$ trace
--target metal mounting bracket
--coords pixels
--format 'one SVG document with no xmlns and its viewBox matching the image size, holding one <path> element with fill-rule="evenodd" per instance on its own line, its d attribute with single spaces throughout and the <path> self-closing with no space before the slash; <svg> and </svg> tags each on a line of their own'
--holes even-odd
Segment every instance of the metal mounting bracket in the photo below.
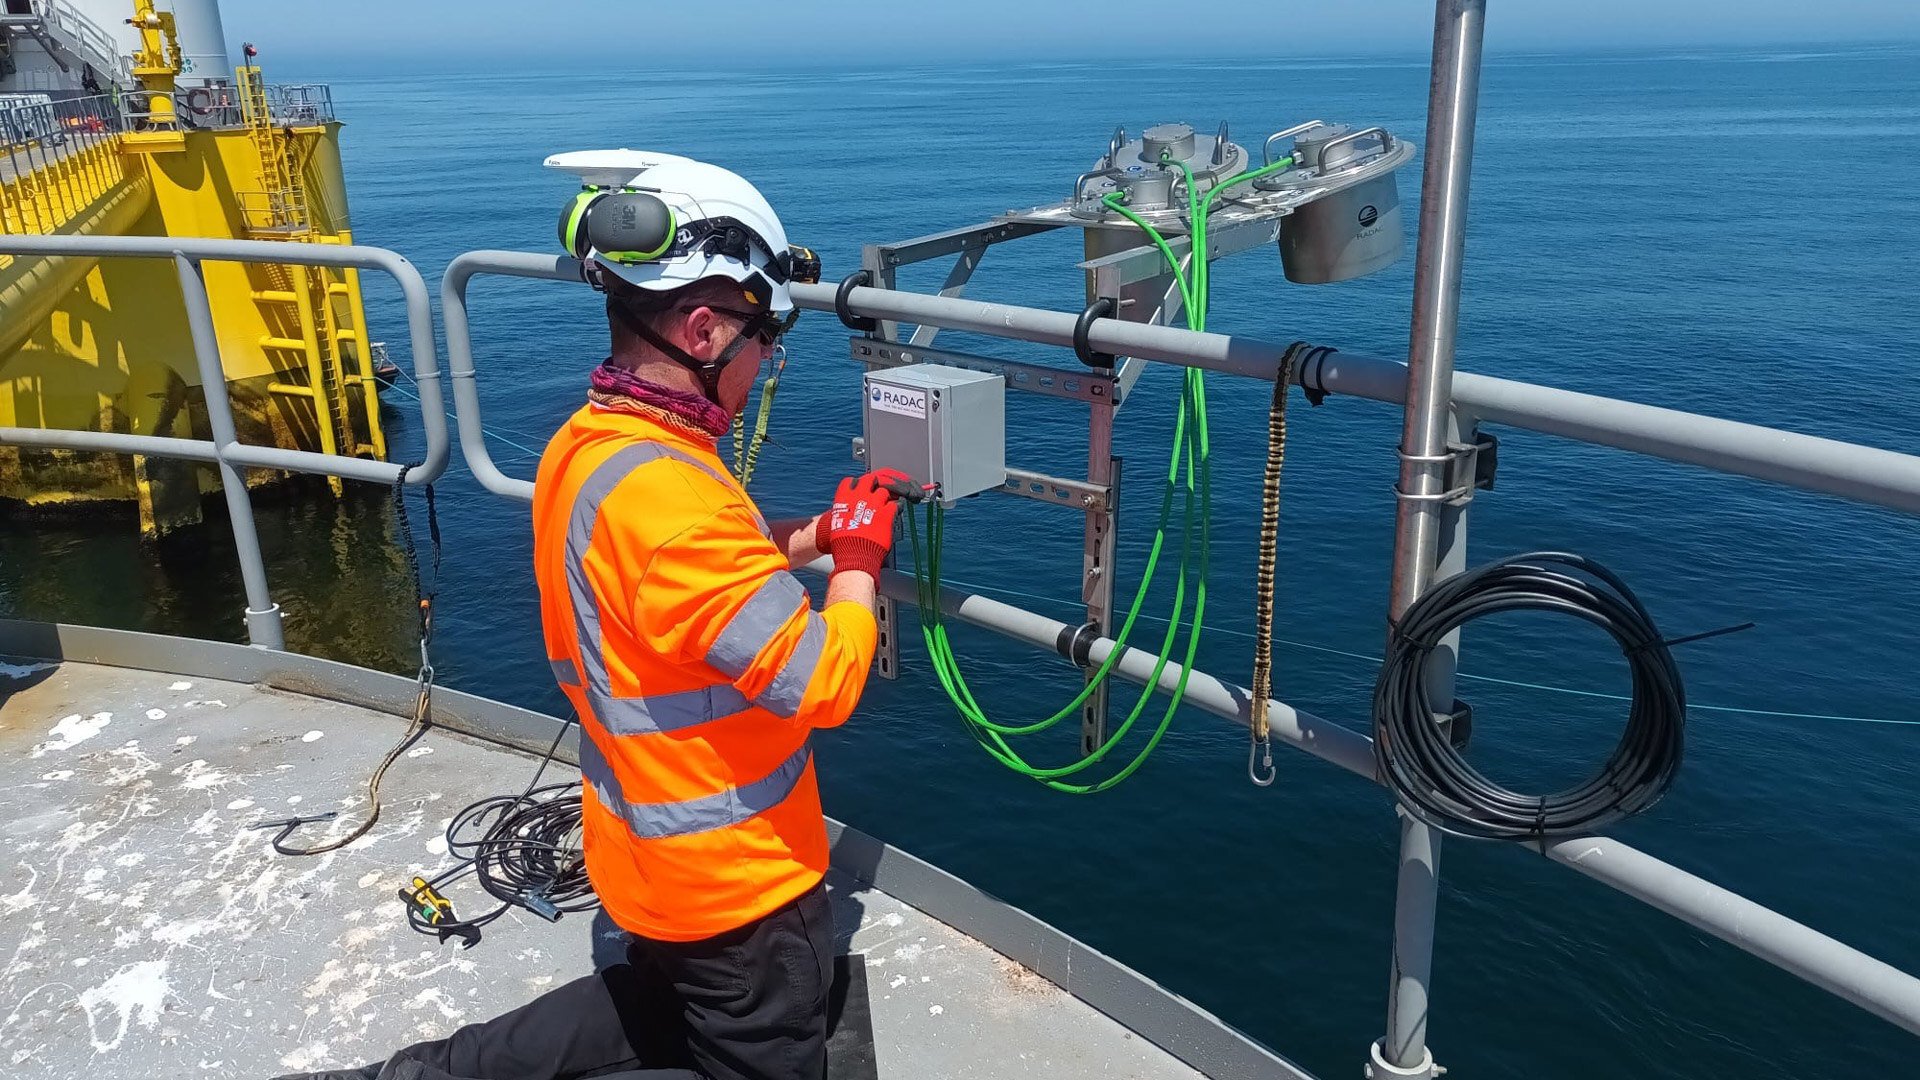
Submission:
<svg viewBox="0 0 1920 1080">
<path fill-rule="evenodd" d="M 1491 434 L 1473 431 L 1473 443 L 1448 442 L 1446 454 L 1433 456 L 1410 455 L 1403 452 L 1399 454 L 1401 461 L 1442 462 L 1446 464 L 1446 490 L 1432 494 L 1413 494 L 1395 488 L 1396 498 L 1411 502 L 1437 502 L 1452 505 L 1462 505 L 1470 501 L 1475 490 L 1492 490 L 1498 462 L 1498 439 Z"/>
<path fill-rule="evenodd" d="M 1086 481 L 1027 470 L 1007 468 L 1005 485 L 993 491 L 1093 513 L 1105 513 L 1116 503 L 1111 488 Z M 857 461 L 866 461 L 865 437 L 856 436 L 851 439 L 852 456 Z"/>
<path fill-rule="evenodd" d="M 1470 740 L 1472 731 L 1473 710 L 1470 704 L 1456 698 L 1453 702 L 1451 712 L 1435 713 L 1435 720 L 1446 733 L 1450 744 L 1455 750 L 1463 750 Z"/>
</svg>

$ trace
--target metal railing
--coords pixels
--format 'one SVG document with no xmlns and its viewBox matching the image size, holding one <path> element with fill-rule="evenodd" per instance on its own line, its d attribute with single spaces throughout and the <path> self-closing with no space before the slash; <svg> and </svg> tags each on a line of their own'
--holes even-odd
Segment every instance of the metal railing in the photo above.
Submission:
<svg viewBox="0 0 1920 1080">
<path fill-rule="evenodd" d="M 248 491 L 240 469 L 254 467 L 393 485 L 398 480 L 417 486 L 433 482 L 444 472 L 450 453 L 435 345 L 430 294 L 416 267 L 389 250 L 372 247 L 213 239 L 59 236 L 55 237 L 0 237 L 0 255 L 35 257 L 138 258 L 169 259 L 174 263 L 205 401 L 211 440 L 147 436 L 115 432 L 0 427 L 0 444 L 39 449 L 147 455 L 209 463 L 218 469 L 235 539 L 247 603 L 245 618 L 251 644 L 274 649 L 285 648 L 279 606 L 271 600 Z M 241 443 L 238 439 L 202 267 L 204 261 L 300 265 L 378 270 L 393 278 L 403 293 L 426 448 L 424 460 L 408 465 Z"/>
<path fill-rule="evenodd" d="M 332 122 L 336 117 L 329 84 L 270 84 L 265 88 L 271 117 L 276 124 L 301 126 Z"/>
<path fill-rule="evenodd" d="M 234 436 L 198 264 L 204 259 L 346 265 L 384 270 L 400 281 L 406 297 L 430 455 L 405 478 L 416 485 L 440 476 L 448 451 L 425 286 L 405 259 L 381 249 L 226 241 L 59 238 L 0 241 L 0 254 L 173 257 L 184 289 L 215 436 L 212 442 L 103 433 L 0 428 L 0 445 L 161 455 L 220 465 L 247 583 L 248 623 L 256 644 L 278 647 L 276 610 L 268 599 L 240 466 L 258 466 L 390 483 L 401 473 L 398 465 L 238 444 Z M 1460 373 L 1440 402 L 1448 408 L 1451 433 L 1470 432 L 1482 423 L 1500 423 L 1920 514 L 1920 457 L 1630 402 Z M 1518 844 L 1659 909 L 1910 1032 L 1920 1034 L 1920 978 L 1614 838 L 1595 835 Z M 486 250 L 462 255 L 450 264 L 440 286 L 461 452 L 484 489 L 521 501 L 531 498 L 532 484 L 501 473 L 486 451 L 466 297 L 470 279 L 481 274 L 581 283 L 580 265 L 569 257 Z M 851 314 L 1071 348 L 1075 314 L 874 288 L 853 288 L 846 297 Z M 1277 376 L 1285 347 L 1276 342 L 1102 319 L 1086 335 L 1094 349 L 1271 381 Z M 1369 779 L 1377 780 L 1369 737 L 1276 700 L 1269 703 L 1271 728 L 1277 739 Z M 1358 354 L 1331 353 L 1293 372 L 1303 388 L 1402 403 L 1410 393 L 1408 365 Z M 1068 626 L 1037 613 L 949 588 L 939 601 L 948 614 L 1052 653 Z M 1376 1075 L 1416 1075 L 1434 1068 L 1424 1045 L 1425 979 L 1395 987 L 1394 1004 L 1408 1010 L 1375 1048 Z M 1189 704 L 1244 725 L 1251 721 L 1248 690 L 1195 670 L 1185 686 Z M 1430 969 L 1431 938 L 1418 934 L 1431 891 L 1401 889 L 1399 902 L 1397 954 Z M 1141 685 L 1154 677 L 1155 656 L 1127 648 L 1115 663 L 1118 675 Z M 1463 512 L 1438 528 L 1451 538 L 1435 571 L 1450 572 L 1447 560 L 1465 560 Z M 803 309 L 834 311 L 834 287 L 795 285 L 794 298 Z M 900 601 L 914 598 L 913 579 L 888 571 L 882 591 Z M 1183 675 L 1178 664 L 1162 667 L 1157 687 L 1169 692 Z M 1117 646 L 1103 637 L 1092 644 L 1089 661 L 1099 665 Z"/>
<path fill-rule="evenodd" d="M 406 295 L 429 459 L 406 475 L 411 484 L 439 477 L 448 449 L 424 283 L 406 260 L 381 249 L 236 241 L 63 238 L 0 241 L 0 254 L 173 257 L 180 274 L 214 427 L 213 442 L 116 434 L 0 428 L 0 445 L 162 455 L 220 465 L 248 582 L 248 622 L 257 644 L 274 645 L 278 619 L 267 595 L 240 466 L 264 467 L 392 483 L 399 465 L 239 444 L 234 438 L 198 264 L 205 259 L 347 265 L 383 270 L 399 280 Z M 1920 513 L 1920 458 L 1745 424 L 1503 380 L 1459 375 L 1453 399 L 1465 415 L 1518 426 Z M 1686 922 L 1911 1032 L 1920 1033 L 1920 978 L 1618 840 L 1598 835 L 1522 845 Z M 440 286 L 461 452 L 485 489 L 517 500 L 531 498 L 531 484 L 502 474 L 486 451 L 465 293 L 471 278 L 484 274 L 580 283 L 580 265 L 571 258 L 516 252 L 471 252 L 451 263 Z M 1074 314 L 858 287 L 847 296 L 853 314 L 990 334 L 1012 340 L 1071 347 Z M 1097 349 L 1267 380 L 1276 376 L 1283 347 L 1278 343 L 1104 319 L 1094 323 L 1088 338 Z M 1273 700 L 1269 717 L 1276 738 L 1363 777 L 1375 778 L 1368 736 Z M 1337 353 L 1296 373 L 1303 387 L 1388 401 L 1404 399 L 1406 366 L 1384 359 Z M 948 588 L 940 600 L 947 614 L 1051 652 L 1067 625 L 989 598 Z M 1241 687 L 1196 670 L 1187 682 L 1187 702 L 1243 725 L 1250 722 L 1250 694 Z M 1115 664 L 1118 675 L 1142 685 L 1153 676 L 1155 657 L 1128 648 Z M 832 311 L 832 286 L 795 286 L 795 301 L 808 310 Z M 882 590 L 900 600 L 913 598 L 913 579 L 889 571 Z M 1159 688 L 1170 691 L 1183 672 L 1170 663 L 1159 673 Z M 1116 646 L 1104 637 L 1092 645 L 1090 662 L 1101 663 Z"/>
<path fill-rule="evenodd" d="M 50 234 L 68 223 L 129 177 L 118 147 L 125 123 L 116 103 L 107 94 L 51 100 L 45 95 L 0 95 L 0 234 Z"/>
<path fill-rule="evenodd" d="M 69 0 L 32 0 L 28 6 L 39 25 L 60 39 L 62 44 L 99 72 L 104 81 L 125 83 L 131 81 L 131 63 L 108 32 Z M 7 21 L 19 22 L 21 17 L 15 16 Z"/>
<path fill-rule="evenodd" d="M 1459 374 L 1451 385 L 1455 431 L 1492 421 L 1920 514 L 1920 457 L 1700 415 L 1484 376 Z M 1651 905 L 1915 1034 L 1920 1034 L 1920 978 L 1611 837 L 1596 835 L 1520 845 Z M 531 499 L 533 484 L 501 473 L 486 450 L 465 294 L 473 277 L 487 275 L 581 283 L 581 265 L 570 257 L 507 251 L 476 251 L 455 258 L 442 277 L 441 301 L 461 450 L 470 470 L 488 491 L 519 500 Z M 1077 314 L 876 288 L 855 287 L 846 297 L 852 314 L 1072 349 Z M 1287 346 L 1277 342 L 1100 318 L 1087 335 L 1095 350 L 1273 381 Z M 1294 370 L 1294 381 L 1305 388 L 1390 402 L 1405 402 L 1408 365 L 1376 357 L 1337 352 Z M 1378 783 L 1368 736 L 1274 700 L 1268 705 L 1275 738 Z M 1000 601 L 946 587 L 940 601 L 945 613 L 1052 653 L 1076 628 Z M 1186 684 L 1187 703 L 1244 725 L 1250 723 L 1251 693 L 1197 669 Z M 1129 648 L 1116 663 L 1117 675 L 1144 686 L 1156 668 L 1155 655 Z M 791 292 L 801 309 L 834 312 L 836 286 L 794 284 Z M 881 591 L 904 603 L 916 599 L 914 579 L 888 571 Z M 1183 675 L 1180 665 L 1169 661 L 1160 672 L 1158 687 L 1170 693 Z M 1464 561 L 1464 514 L 1441 528 L 1458 531 L 1451 550 Z M 1102 637 L 1093 645 L 1088 662 L 1103 664 L 1115 642 Z"/>
<path fill-rule="evenodd" d="M 186 129 L 229 129 L 244 126 L 246 119 L 239 88 L 230 81 L 174 89 L 172 93 L 174 119 Z M 337 118 L 329 84 L 269 84 L 263 88 L 270 120 L 274 127 L 302 127 L 334 122 Z M 124 94 L 124 114 L 131 129 L 155 114 L 138 106 L 149 95 L 134 89 Z"/>
<path fill-rule="evenodd" d="M 44 94 L 18 94 L 0 93 L 0 149 L 22 148 L 38 144 L 56 148 L 86 136 L 108 134 L 125 129 L 124 117 L 111 94 L 60 97 Z"/>
</svg>

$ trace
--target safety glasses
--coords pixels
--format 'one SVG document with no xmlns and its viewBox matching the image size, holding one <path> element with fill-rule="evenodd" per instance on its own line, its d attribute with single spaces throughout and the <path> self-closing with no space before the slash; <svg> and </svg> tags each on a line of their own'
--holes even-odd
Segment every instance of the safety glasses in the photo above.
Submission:
<svg viewBox="0 0 1920 1080">
<path fill-rule="evenodd" d="M 798 317 L 798 308 L 793 309 L 784 317 L 777 317 L 767 312 L 749 312 L 713 304 L 700 305 L 716 312 L 740 320 L 742 324 L 741 335 L 755 338 L 764 346 L 772 348 L 791 327 Z M 682 312 L 690 312 L 693 308 L 684 308 Z"/>
</svg>

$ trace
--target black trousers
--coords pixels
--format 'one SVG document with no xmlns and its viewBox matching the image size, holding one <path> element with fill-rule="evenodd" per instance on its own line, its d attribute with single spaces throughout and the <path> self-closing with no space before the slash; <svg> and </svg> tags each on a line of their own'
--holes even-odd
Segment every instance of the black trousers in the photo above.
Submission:
<svg viewBox="0 0 1920 1080">
<path fill-rule="evenodd" d="M 526 1005 L 488 1021 L 463 1027 L 446 1039 L 414 1045 L 394 1055 L 376 1075 L 397 1080 L 571 1080 L 588 1077 L 661 1080 L 823 1080 L 833 953 L 832 921 L 824 882 L 783 908 L 734 931 L 699 942 L 663 942 L 634 938 L 627 962 L 560 986 Z"/>
</svg>

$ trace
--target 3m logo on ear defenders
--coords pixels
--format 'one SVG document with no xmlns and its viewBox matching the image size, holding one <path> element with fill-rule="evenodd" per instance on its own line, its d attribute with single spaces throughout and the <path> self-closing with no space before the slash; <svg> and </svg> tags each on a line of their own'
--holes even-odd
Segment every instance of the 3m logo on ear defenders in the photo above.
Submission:
<svg viewBox="0 0 1920 1080">
<path fill-rule="evenodd" d="M 590 251 L 598 251 L 602 257 L 621 263 L 644 263 L 658 259 L 674 245 L 677 223 L 672 209 L 662 200 L 650 193 L 587 188 L 578 193 L 562 210 L 559 221 L 559 237 L 562 247 L 577 258 L 586 259 Z"/>
</svg>

